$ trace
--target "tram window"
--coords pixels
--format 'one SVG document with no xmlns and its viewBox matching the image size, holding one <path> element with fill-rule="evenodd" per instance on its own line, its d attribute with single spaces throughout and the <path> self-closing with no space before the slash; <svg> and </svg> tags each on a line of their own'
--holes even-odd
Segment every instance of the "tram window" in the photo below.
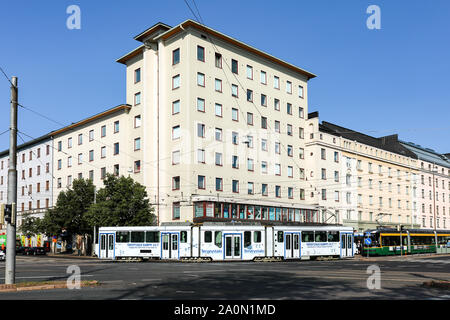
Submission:
<svg viewBox="0 0 450 320">
<path fill-rule="evenodd" d="M 314 232 L 312 231 L 303 231 L 302 234 L 302 242 L 314 242 Z"/>
<path fill-rule="evenodd" d="M 382 236 L 382 246 L 400 246 L 400 236 Z"/>
<path fill-rule="evenodd" d="M 101 250 L 105 250 L 106 246 L 106 236 L 102 235 L 101 238 Z"/>
<path fill-rule="evenodd" d="M 328 242 L 339 242 L 339 232 L 337 231 L 329 231 L 328 233 L 327 231 L 328 237 Z"/>
<path fill-rule="evenodd" d="M 116 232 L 116 242 L 121 243 L 128 243 L 129 241 L 129 232 L 127 231 L 120 231 Z"/>
<path fill-rule="evenodd" d="M 255 231 L 254 234 L 254 243 L 261 243 L 261 231 Z"/>
<path fill-rule="evenodd" d="M 143 243 L 145 238 L 145 232 L 143 231 L 131 231 L 131 243 Z"/>
<path fill-rule="evenodd" d="M 220 231 L 215 231 L 215 238 L 214 236 L 215 241 L 215 245 L 220 248 L 222 247 L 222 232 Z"/>
<path fill-rule="evenodd" d="M 204 242 L 207 243 L 211 243 L 212 241 L 212 232 L 210 231 L 205 231 L 204 234 Z"/>
<path fill-rule="evenodd" d="M 327 235 L 326 231 L 315 231 L 315 242 L 327 242 Z"/>
<path fill-rule="evenodd" d="M 438 244 L 444 244 L 444 245 L 448 243 L 449 241 L 450 243 L 450 236 L 438 236 Z"/>
<path fill-rule="evenodd" d="M 158 243 L 160 240 L 160 236 L 159 231 L 147 231 L 146 234 L 146 243 Z"/>
<path fill-rule="evenodd" d="M 284 236 L 283 231 L 278 231 L 278 242 L 282 243 L 283 241 L 284 243 Z"/>
<path fill-rule="evenodd" d="M 244 247 L 246 248 L 250 246 L 251 244 L 251 231 L 245 231 L 244 234 Z"/>
<path fill-rule="evenodd" d="M 186 243 L 187 241 L 187 231 L 181 231 L 180 234 L 180 242 L 182 243 Z"/>
</svg>

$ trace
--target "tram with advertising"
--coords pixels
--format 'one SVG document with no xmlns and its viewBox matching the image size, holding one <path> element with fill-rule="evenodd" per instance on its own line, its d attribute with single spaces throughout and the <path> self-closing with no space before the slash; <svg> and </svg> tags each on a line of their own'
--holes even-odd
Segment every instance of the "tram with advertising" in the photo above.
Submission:
<svg viewBox="0 0 450 320">
<path fill-rule="evenodd" d="M 109 259 L 113 260 L 138 258 L 143 259 L 195 260 L 216 261 L 246 261 L 270 259 L 282 260 L 295 259 L 313 259 L 321 257 L 352 258 L 356 253 L 353 237 L 353 228 L 336 225 L 295 225 L 291 226 L 275 225 L 266 225 L 259 223 L 223 222 L 205 222 L 201 224 L 181 223 L 167 223 L 160 226 L 136 227 L 100 227 L 98 234 L 98 242 L 95 247 L 97 256 L 101 259 Z"/>
<path fill-rule="evenodd" d="M 442 251 L 448 251 L 450 254 L 450 230 L 443 230 L 409 229 L 400 230 L 387 228 L 381 228 L 374 230 L 368 230 L 364 233 L 366 238 L 370 238 L 370 240 L 365 242 L 362 248 L 362 255 L 376 256 L 416 254 L 423 253 L 436 253 Z"/>
</svg>

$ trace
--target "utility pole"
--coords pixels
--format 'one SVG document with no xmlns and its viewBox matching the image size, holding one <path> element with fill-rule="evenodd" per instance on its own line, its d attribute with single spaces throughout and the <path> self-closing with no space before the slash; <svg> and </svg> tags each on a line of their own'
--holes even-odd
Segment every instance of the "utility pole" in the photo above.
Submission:
<svg viewBox="0 0 450 320">
<path fill-rule="evenodd" d="M 18 96 L 17 77 L 12 77 L 11 95 L 10 136 L 9 164 L 7 193 L 7 204 L 12 205 L 11 219 L 7 223 L 7 245 L 6 256 L 5 279 L 5 284 L 15 284 L 16 245 L 16 214 L 17 192 L 17 172 L 16 168 L 17 162 L 17 114 Z"/>
</svg>

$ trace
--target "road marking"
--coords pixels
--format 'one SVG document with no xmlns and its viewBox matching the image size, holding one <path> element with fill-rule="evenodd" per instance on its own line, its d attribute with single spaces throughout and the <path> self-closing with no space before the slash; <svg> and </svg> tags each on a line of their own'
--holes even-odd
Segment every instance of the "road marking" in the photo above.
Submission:
<svg viewBox="0 0 450 320">
<path fill-rule="evenodd" d="M 36 276 L 18 277 L 14 277 L 17 279 L 29 279 L 46 278 L 65 278 L 68 276 L 66 275 L 62 276 Z M 94 275 L 81 275 L 81 277 L 91 277 Z M 4 280 L 6 278 L 0 278 L 0 280 Z"/>
</svg>

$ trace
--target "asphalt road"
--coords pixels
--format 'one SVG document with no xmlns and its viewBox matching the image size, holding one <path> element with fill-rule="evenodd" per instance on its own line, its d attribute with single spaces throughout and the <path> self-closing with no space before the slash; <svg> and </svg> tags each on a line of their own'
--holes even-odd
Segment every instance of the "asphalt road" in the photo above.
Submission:
<svg viewBox="0 0 450 320">
<path fill-rule="evenodd" d="M 450 300 L 450 290 L 422 288 L 423 281 L 438 280 L 450 281 L 450 255 L 440 256 L 385 257 L 380 258 L 322 261 L 298 261 L 265 263 L 259 262 L 193 263 L 169 262 L 114 262 L 74 258 L 18 256 L 16 266 L 16 281 L 66 280 L 69 276 L 67 270 L 68 266 L 75 265 L 80 268 L 82 280 L 97 280 L 102 284 L 96 288 L 64 289 L 6 293 L 0 293 L 0 300 L 12 299 L 45 300 L 109 300 L 137 300 L 168 299 L 185 300 L 212 299 L 243 300 L 264 299 L 298 300 L 323 299 L 327 300 L 356 299 L 378 299 L 387 300 L 408 299 L 432 300 L 436 299 Z M 368 278 L 374 275 L 367 273 L 368 266 L 377 266 L 380 270 L 380 289 L 368 289 Z M 0 283 L 4 283 L 4 262 L 0 262 Z"/>
</svg>

